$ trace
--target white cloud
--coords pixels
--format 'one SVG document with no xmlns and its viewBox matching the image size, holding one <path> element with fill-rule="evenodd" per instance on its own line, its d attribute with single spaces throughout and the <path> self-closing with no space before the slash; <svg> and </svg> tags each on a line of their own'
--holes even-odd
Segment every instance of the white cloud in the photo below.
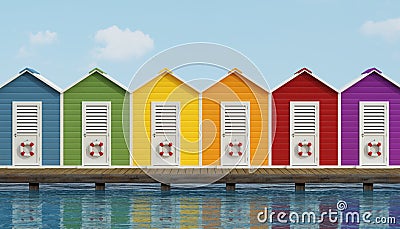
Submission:
<svg viewBox="0 0 400 229">
<path fill-rule="evenodd" d="M 36 45 L 50 44 L 57 40 L 57 34 L 56 32 L 52 32 L 48 30 L 45 31 L 41 31 L 34 34 L 31 33 L 29 39 L 30 37 L 30 43 Z"/>
<path fill-rule="evenodd" d="M 400 18 L 395 18 L 393 19 L 388 19 L 388 20 L 373 22 L 375 21 L 368 21 L 364 23 L 361 27 L 361 32 L 366 35 L 377 36 L 383 37 L 385 40 L 393 42 L 395 40 L 400 38 Z"/>
<path fill-rule="evenodd" d="M 132 31 L 129 29 L 122 30 L 115 25 L 108 28 L 101 30 L 97 31 L 95 37 L 95 41 L 102 46 L 95 49 L 95 56 L 100 59 L 119 60 L 125 60 L 135 56 L 137 58 L 142 56 L 149 51 L 154 48 L 154 41 L 148 34 L 144 34 L 141 30 Z"/>
</svg>

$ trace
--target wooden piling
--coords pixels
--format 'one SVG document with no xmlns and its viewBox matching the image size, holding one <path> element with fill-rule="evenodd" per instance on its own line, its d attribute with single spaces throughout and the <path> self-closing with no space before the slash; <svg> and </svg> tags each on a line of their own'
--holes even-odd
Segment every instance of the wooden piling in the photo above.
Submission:
<svg viewBox="0 0 400 229">
<path fill-rule="evenodd" d="M 104 191 L 105 189 L 105 183 L 95 183 L 95 190 L 98 191 Z"/>
</svg>

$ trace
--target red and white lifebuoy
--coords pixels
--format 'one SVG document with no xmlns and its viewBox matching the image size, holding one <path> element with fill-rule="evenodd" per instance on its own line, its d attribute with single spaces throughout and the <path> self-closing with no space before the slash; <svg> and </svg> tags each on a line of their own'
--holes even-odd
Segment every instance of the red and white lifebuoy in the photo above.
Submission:
<svg viewBox="0 0 400 229">
<path fill-rule="evenodd" d="M 238 157 L 243 155 L 243 143 L 238 141 L 234 141 L 236 142 L 231 142 L 228 144 L 229 150 L 229 155 L 233 157 Z M 240 149 L 236 152 L 238 153 L 234 153 L 233 148 L 234 147 L 236 146 Z"/>
<path fill-rule="evenodd" d="M 370 142 L 369 142 L 367 146 L 368 146 L 368 155 L 371 157 L 377 157 L 381 156 L 383 150 L 382 143 L 378 141 L 372 141 Z M 374 146 L 378 147 L 378 151 L 374 152 L 372 152 L 372 147 L 374 147 Z"/>
<path fill-rule="evenodd" d="M 168 141 L 163 141 L 165 142 L 160 142 L 159 145 L 159 155 L 165 157 L 169 157 L 173 155 L 173 151 L 172 153 L 173 147 L 172 149 L 173 143 Z M 164 152 L 164 148 L 167 147 L 169 147 L 168 152 Z"/>
<path fill-rule="evenodd" d="M 313 151 L 312 143 L 309 141 L 305 140 L 303 141 L 298 143 L 298 155 L 302 157 L 308 157 L 312 155 L 312 149 Z M 308 147 L 308 150 L 305 154 L 302 149 L 304 146 Z"/>
<path fill-rule="evenodd" d="M 31 141 L 25 141 L 20 144 L 20 152 L 21 156 L 25 157 L 29 157 L 34 156 L 35 152 L 35 144 Z M 24 147 L 30 147 L 30 150 L 27 152 L 26 153 Z"/>
<path fill-rule="evenodd" d="M 104 155 L 104 143 L 100 141 L 95 141 L 90 143 L 89 148 L 90 153 L 89 154 L 93 157 L 100 157 Z M 100 147 L 100 150 L 97 152 L 94 151 L 94 147 L 96 147 L 96 146 Z"/>
</svg>

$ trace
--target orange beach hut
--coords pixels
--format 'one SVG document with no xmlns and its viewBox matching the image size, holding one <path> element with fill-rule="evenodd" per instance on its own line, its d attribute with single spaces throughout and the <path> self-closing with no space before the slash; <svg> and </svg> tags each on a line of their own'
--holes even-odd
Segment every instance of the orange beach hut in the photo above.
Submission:
<svg viewBox="0 0 400 229">
<path fill-rule="evenodd" d="M 230 71 L 220 80 L 202 92 L 201 96 L 202 104 L 202 166 L 214 165 L 231 166 L 237 165 L 248 166 L 255 166 L 268 165 L 268 152 L 269 148 L 268 135 L 268 94 L 267 90 L 259 86 L 248 78 L 239 70 L 235 68 Z"/>
</svg>

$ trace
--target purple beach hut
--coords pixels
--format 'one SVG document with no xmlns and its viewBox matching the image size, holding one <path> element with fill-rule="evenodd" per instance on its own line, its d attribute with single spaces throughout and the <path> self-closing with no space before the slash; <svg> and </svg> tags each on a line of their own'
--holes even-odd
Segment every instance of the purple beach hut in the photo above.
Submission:
<svg viewBox="0 0 400 229">
<path fill-rule="evenodd" d="M 386 76 L 379 70 L 375 68 L 365 70 L 360 77 L 341 90 L 341 165 L 366 166 L 379 166 L 400 165 L 400 85 Z"/>
</svg>

